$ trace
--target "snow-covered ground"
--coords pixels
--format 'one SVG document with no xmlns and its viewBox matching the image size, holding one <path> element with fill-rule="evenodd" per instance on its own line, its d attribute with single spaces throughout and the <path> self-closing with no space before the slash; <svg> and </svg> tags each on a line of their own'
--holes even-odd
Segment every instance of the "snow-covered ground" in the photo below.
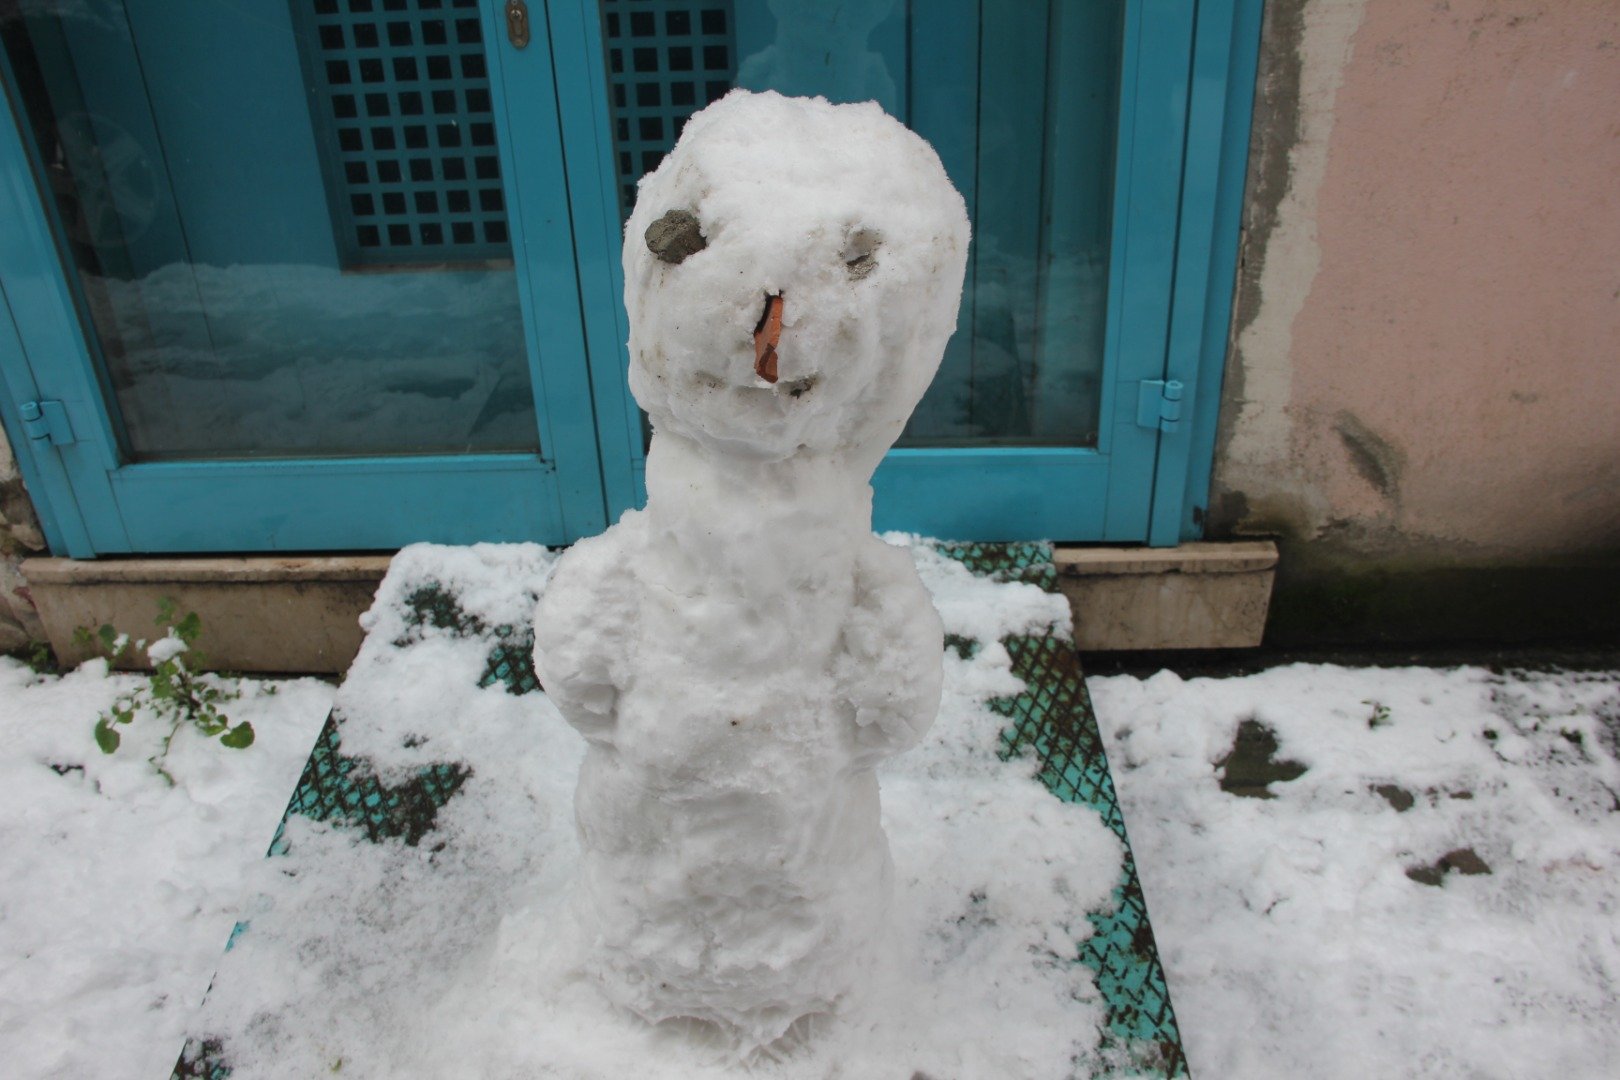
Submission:
<svg viewBox="0 0 1620 1080">
<path fill-rule="evenodd" d="M 1620 1051 L 1620 771 L 1616 743 L 1620 674 L 1495 674 L 1479 669 L 1357 669 L 1286 667 L 1243 678 L 1112 677 L 1090 681 L 1195 1076 L 1206 1078 L 1433 1076 L 1598 1078 L 1612 1076 Z M 226 711 L 255 725 L 257 744 L 234 752 L 182 735 L 172 752 L 173 790 L 147 768 L 138 724 L 116 756 L 100 755 L 90 733 L 96 714 L 136 680 L 90 665 L 63 677 L 38 677 L 18 662 L 0 659 L 0 1055 L 6 1077 L 165 1077 L 242 903 L 241 881 L 259 862 L 333 693 L 319 682 L 244 683 L 245 695 Z M 1247 719 L 1274 733 L 1275 759 L 1305 767 L 1262 800 L 1223 791 L 1220 765 Z"/>
<path fill-rule="evenodd" d="M 133 675 L 107 675 L 105 661 L 95 660 L 62 677 L 37 675 L 21 662 L 0 656 L 0 1074 L 12 1080 L 167 1078 L 240 909 L 245 873 L 262 859 L 332 699 L 333 687 L 317 680 L 241 681 L 242 697 L 223 705 L 232 722 L 250 721 L 258 736 L 245 750 L 224 749 L 185 729 L 175 739 L 166 763 L 176 782 L 172 788 L 147 764 L 160 733 L 148 717 L 122 729 L 123 745 L 113 756 L 100 753 L 92 734 L 97 715 L 143 680 Z"/>
<path fill-rule="evenodd" d="M 1182 680 L 1173 674 L 1092 679 L 1091 688 L 1194 1076 L 1212 1078 L 1376 1077 L 1605 1078 L 1620 1075 L 1620 684 L 1620 674 L 1494 674 L 1482 669 L 1359 669 L 1298 665 L 1243 678 Z M 1273 761 L 1293 763 L 1291 780 L 1269 783 L 1272 799 L 1228 793 L 1219 782 L 1240 727 L 1274 733 Z"/>
</svg>

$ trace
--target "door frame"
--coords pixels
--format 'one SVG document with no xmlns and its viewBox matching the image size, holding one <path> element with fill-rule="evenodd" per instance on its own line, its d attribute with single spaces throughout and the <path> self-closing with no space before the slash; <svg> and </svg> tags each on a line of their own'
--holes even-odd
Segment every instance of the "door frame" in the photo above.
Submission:
<svg viewBox="0 0 1620 1080">
<path fill-rule="evenodd" d="M 125 462 L 102 385 L 89 325 L 81 318 L 73 272 L 64 264 L 23 125 L 21 104 L 0 99 L 0 219 L 12 224 L 0 232 L 0 411 L 53 552 L 82 558 L 123 553 L 396 549 L 412 541 L 544 540 L 561 544 L 602 530 L 606 520 L 583 332 L 572 301 L 579 295 L 556 109 L 529 109 L 521 125 L 510 124 L 509 101 L 553 101 L 556 83 L 546 22 L 536 20 L 529 49 L 509 50 L 501 6 L 486 0 L 481 9 L 514 261 L 541 452 L 154 462 Z M 68 443 L 33 436 L 19 409 L 31 400 L 59 402 L 70 430 Z"/>
<path fill-rule="evenodd" d="M 1253 114 L 1265 0 L 1198 0 L 1193 51 L 1187 146 L 1179 220 L 1175 288 L 1164 378 L 1178 380 L 1191 390 L 1191 408 L 1181 433 L 1163 443 L 1156 471 L 1149 543 L 1156 547 L 1203 539 L 1212 477 L 1224 373 L 1232 327 Z"/>
<path fill-rule="evenodd" d="M 493 454 L 253 462 L 256 478 L 298 505 L 297 514 L 266 510 L 266 499 L 242 486 L 238 462 L 186 462 L 122 465 L 90 352 L 19 130 L 0 115 L 0 218 L 16 225 L 0 232 L 0 414 L 52 551 L 81 557 L 125 551 L 212 551 L 266 548 L 240 539 L 256 528 L 272 538 L 270 550 L 394 548 L 417 538 L 452 542 L 536 538 L 536 529 L 568 541 L 594 532 L 645 499 L 640 413 L 628 392 L 619 225 L 600 23 L 596 0 L 535 0 L 527 49 L 508 45 L 501 0 L 481 3 L 494 104 L 505 121 L 500 147 L 542 444 L 548 456 Z M 1117 368 L 1103 399 L 1104 436 L 1147 463 L 1147 483 L 1107 483 L 1105 497 L 1088 503 L 1076 488 L 1077 470 L 1109 468 L 1099 452 L 1064 448 L 902 449 L 892 451 L 875 477 L 879 526 L 976 538 L 1043 538 L 1170 545 L 1202 536 L 1231 311 L 1263 0 L 1128 0 L 1119 144 L 1109 334 Z M 1183 383 L 1183 419 L 1176 431 L 1153 433 L 1136 426 L 1135 395 L 1119 393 L 1140 378 Z M 30 438 L 18 407 L 42 398 L 63 402 L 76 440 L 65 447 Z M 534 182 L 514 191 L 519 173 L 538 175 L 550 159 L 545 182 L 567 192 L 567 212 L 559 215 Z M 514 127 L 508 102 L 555 96 L 555 115 L 535 109 Z M 570 276 L 579 299 L 578 320 L 536 317 L 556 314 Z M 180 524 L 173 543 L 141 542 Z M 1130 187 L 1131 176 L 1162 178 L 1152 189 Z M 422 485 L 424 467 L 446 483 Z"/>
<path fill-rule="evenodd" d="M 1108 305 L 1110 374 L 1103 392 L 1099 447 L 900 448 L 890 451 L 874 478 L 876 525 L 936 535 L 990 539 L 1066 539 L 1170 546 L 1202 535 L 1232 295 L 1263 0 L 1127 0 Z M 555 57 L 581 288 L 610 521 L 645 499 L 640 416 L 626 386 L 627 334 L 603 42 L 596 0 L 548 0 L 548 13 L 561 54 Z M 1174 431 L 1150 431 L 1137 424 L 1136 382 L 1173 379 L 1183 384 L 1182 419 Z"/>
</svg>

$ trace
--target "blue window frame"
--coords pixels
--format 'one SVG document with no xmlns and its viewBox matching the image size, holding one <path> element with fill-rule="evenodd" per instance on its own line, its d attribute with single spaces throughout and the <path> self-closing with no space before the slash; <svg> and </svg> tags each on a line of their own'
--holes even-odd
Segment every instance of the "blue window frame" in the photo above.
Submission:
<svg viewBox="0 0 1620 1080">
<path fill-rule="evenodd" d="M 531 0 L 532 41 L 521 50 L 506 43 L 501 2 L 480 0 L 488 101 L 499 175 L 539 451 L 157 459 L 134 447 L 79 282 L 64 264 L 65 228 L 40 194 L 40 170 L 21 124 L 0 123 L 0 219 L 13 223 L 0 236 L 0 413 L 55 552 L 74 555 L 173 551 L 387 549 L 415 540 L 535 539 L 559 544 L 596 531 L 641 498 L 644 439 L 639 415 L 624 386 L 626 332 L 619 267 L 622 138 L 654 135 L 652 127 L 617 130 L 600 9 L 595 0 Z M 894 450 L 874 478 L 878 525 L 960 537 L 1065 539 L 1169 544 L 1198 535 L 1198 513 L 1207 488 L 1233 275 L 1261 0 L 1125 0 L 1121 13 L 1118 102 L 1099 417 L 1094 445 L 920 445 Z M 962 35 L 980 22 L 976 0 L 932 0 L 924 17 L 907 19 L 913 79 L 945 80 L 944 50 L 981 58 L 995 43 Z M 223 57 L 242 44 L 228 22 L 235 5 L 221 5 L 163 41 Z M 329 243 L 357 224 L 335 208 L 336 168 L 389 161 L 385 148 L 364 142 L 354 153 L 330 155 L 323 174 Z M 1180 422 L 1142 426 L 1145 386 L 1180 383 Z M 319 127 L 332 87 L 261 121 Z M 60 431 L 23 409 L 38 402 L 59 403 Z M 157 20 L 165 5 L 127 0 L 134 19 Z M 419 228 L 433 221 L 411 202 L 399 224 Z M 299 66 L 289 17 L 283 62 Z M 263 194 L 271 211 L 291 196 L 272 187 Z M 233 103 L 221 102 L 213 122 L 228 123 Z M 932 138 L 946 145 L 950 133 L 935 121 Z M 929 118 L 913 114 L 912 124 L 929 135 Z M 500 243 L 476 256 L 500 258 Z"/>
<path fill-rule="evenodd" d="M 422 412 L 374 410 L 393 442 L 378 448 L 366 424 L 343 427 L 342 383 L 314 385 L 274 438 L 252 427 L 252 379 L 217 362 L 242 355 L 265 327 L 238 285 L 245 246 L 254 244 L 256 279 L 281 341 L 331 317 L 343 332 L 317 334 L 315 376 L 362 355 L 397 398 L 407 395 L 372 338 L 449 353 L 477 321 L 463 319 L 448 332 L 415 308 L 449 280 L 478 291 L 462 267 L 393 267 L 385 274 L 351 273 L 341 264 L 317 164 L 290 8 L 273 5 L 176 5 L 128 0 L 72 24 L 77 15 L 8 27 L 5 83 L 14 123 L 0 123 L 0 236 L 0 284 L 7 314 L 0 340 L 1 413 L 57 552 L 79 556 L 132 552 L 387 549 L 409 542 L 538 539 L 558 543 L 600 530 L 606 523 L 581 324 L 549 44 L 541 22 L 527 50 L 490 49 L 489 114 L 500 129 L 485 186 L 499 193 L 514 259 L 482 268 L 508 299 L 475 408 L 423 436 Z M 130 157 L 141 161 L 144 184 L 112 183 L 104 226 L 85 230 L 82 198 L 69 221 L 58 196 L 63 170 L 105 176 Z M 404 297 L 378 306 L 363 324 L 318 306 L 323 291 Z M 93 118 L 89 151 L 56 132 L 49 163 L 40 154 L 42 124 L 82 114 Z M 413 407 L 466 398 L 468 378 L 434 381 L 430 370 L 408 390 Z M 67 420 L 54 439 L 33 440 L 21 409 L 44 401 Z M 530 416 L 483 448 L 484 415 L 515 403 Z M 163 437 L 165 423 L 225 447 L 213 454 Z M 217 404 L 234 385 L 239 409 L 211 422 L 186 415 Z M 483 5 L 483 39 L 504 44 L 504 24 L 495 5 Z M 161 382 L 176 405 L 166 411 L 136 393 L 142 380 Z M 467 107 L 467 68 L 460 62 L 439 81 Z M 296 305 L 275 302 L 290 267 L 303 280 Z M 11 57 L 33 63 L 33 98 L 24 93 Z M 116 352 L 143 335 L 154 344 L 128 362 Z M 309 415 L 337 434 L 305 438 Z M 522 124 L 506 124 L 512 99 L 525 102 Z M 177 79 L 200 80 L 214 93 L 185 93 Z M 104 103 L 82 110 L 64 101 L 98 94 Z M 301 148 L 309 163 L 302 173 L 286 163 Z M 447 452 L 459 438 L 472 452 Z M 273 367 L 286 356 L 254 357 Z M 477 173 L 486 147 L 468 165 Z"/>
<path fill-rule="evenodd" d="M 1151 543 L 1163 546 L 1198 537 L 1208 484 L 1233 279 L 1262 0 L 1128 0 L 1122 5 L 1119 86 L 1099 431 L 1092 445 L 903 446 L 891 452 L 874 479 L 877 525 L 943 535 Z M 724 87 L 716 83 L 748 65 L 744 29 L 718 23 L 706 30 L 688 20 L 669 34 L 662 20 L 672 10 L 724 8 L 745 22 L 745 0 L 728 3 L 603 3 L 602 19 L 593 0 L 570 0 L 551 7 L 559 39 L 581 43 L 558 67 L 575 220 L 615 224 L 633 181 L 675 137 L 680 117 Z M 908 85 L 932 88 L 911 100 L 907 120 L 932 140 L 970 202 L 976 134 L 952 120 L 980 109 L 983 86 L 961 73 L 995 65 L 994 52 L 1046 32 L 1038 5 L 931 0 L 905 5 L 871 38 Z M 611 517 L 637 503 L 643 446 L 638 414 L 622 388 L 624 326 L 615 228 L 602 223 L 600 234 L 576 236 L 598 403 L 604 464 Z M 735 50 L 729 57 L 716 50 L 712 70 L 662 71 L 658 46 L 689 48 L 691 33 Z M 1179 421 L 1149 428 L 1141 425 L 1143 396 L 1155 384 L 1179 384 Z M 671 101 L 669 84 L 691 81 L 685 100 Z M 986 35 L 981 27 L 992 14 L 1011 23 Z M 642 39 L 627 21 L 633 11 L 645 15 Z M 666 122 L 657 133 L 640 126 L 646 116 Z M 963 319 L 972 311 L 972 277 Z"/>
</svg>

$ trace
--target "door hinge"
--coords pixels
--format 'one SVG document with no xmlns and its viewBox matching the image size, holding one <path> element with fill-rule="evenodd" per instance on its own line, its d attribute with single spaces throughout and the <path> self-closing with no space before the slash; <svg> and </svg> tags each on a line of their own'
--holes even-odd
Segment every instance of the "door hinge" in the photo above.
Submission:
<svg viewBox="0 0 1620 1080">
<path fill-rule="evenodd" d="M 44 442 L 57 446 L 69 445 L 76 441 L 65 407 L 61 402 L 52 400 L 23 402 L 20 407 L 24 430 L 28 438 L 36 442 Z"/>
<path fill-rule="evenodd" d="M 1184 401 L 1184 384 L 1178 380 L 1144 380 L 1139 383 L 1137 422 L 1140 426 L 1166 433 L 1176 432 L 1179 428 Z"/>
</svg>

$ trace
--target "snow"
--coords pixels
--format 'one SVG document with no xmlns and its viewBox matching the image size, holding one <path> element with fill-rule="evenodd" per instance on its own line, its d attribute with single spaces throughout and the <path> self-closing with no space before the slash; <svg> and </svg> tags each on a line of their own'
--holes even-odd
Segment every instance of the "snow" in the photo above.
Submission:
<svg viewBox="0 0 1620 1080">
<path fill-rule="evenodd" d="M 398 780 L 431 762 L 454 759 L 473 771 L 420 846 L 369 842 L 354 831 L 294 817 L 286 833 L 289 854 L 265 861 L 255 878 L 251 924 L 224 958 L 195 1033 L 225 1035 L 236 1077 L 323 1075 L 395 1077 L 717 1077 L 734 1074 L 739 1048 L 693 1025 L 647 1025 L 615 1008 L 590 976 L 596 939 L 572 891 L 583 870 L 572 805 L 586 744 L 544 696 L 479 687 L 490 639 L 406 622 L 407 598 L 429 580 L 456 592 L 466 614 L 490 628 L 501 625 L 546 583 L 556 557 L 540 548 L 516 545 L 457 549 L 413 546 L 396 559 L 369 618 L 370 634 L 337 699 L 345 753 L 370 758 Z M 1000 761 L 995 752 L 1005 719 L 988 707 L 989 698 L 1022 690 L 1003 648 L 986 647 L 969 659 L 947 656 L 941 713 L 919 747 L 882 768 L 883 824 L 893 837 L 894 919 L 853 1000 L 750 1059 L 753 1076 L 811 1078 L 855 1068 L 863 1075 L 1008 1078 L 1064 1075 L 1071 1061 L 1097 1062 L 1102 1009 L 1091 971 L 1070 959 L 1092 929 L 1084 914 L 1105 905 L 1121 870 L 1119 842 L 1092 810 L 1059 802 L 1034 780 L 1031 760 Z M 883 550 L 917 564 L 925 581 L 956 598 L 943 623 L 952 633 L 1067 630 L 1068 609 L 1037 589 L 963 580 L 964 570 L 920 544 Z"/>
<path fill-rule="evenodd" d="M 642 181 L 626 231 L 624 267 L 630 328 L 630 387 L 659 433 L 756 460 L 783 460 L 806 450 L 842 456 L 868 474 L 895 439 L 930 381 L 955 324 L 970 234 L 965 207 L 931 147 L 872 103 L 832 106 L 823 101 L 735 91 L 688 119 L 676 148 Z M 659 260 L 641 240 L 648 226 L 675 209 L 695 213 L 708 246 L 677 265 Z M 783 322 L 778 379 L 773 385 L 755 377 L 753 339 L 768 294 L 783 296 Z M 871 270 L 850 265 L 854 253 L 874 243 Z"/>
<path fill-rule="evenodd" d="M 177 656 L 187 651 L 189 646 L 175 633 L 171 630 L 167 635 L 151 645 L 146 650 L 147 656 L 153 665 L 160 664 Z"/>
<path fill-rule="evenodd" d="M 1194 1076 L 1209 1077 L 1611 1077 L 1620 1058 L 1620 768 L 1616 752 L 1620 683 L 1618 675 L 1289 666 L 1245 678 L 1184 680 L 1171 673 L 1089 681 Z M 1276 733 L 1276 758 L 1307 766 L 1296 779 L 1269 784 L 1274 799 L 1236 797 L 1220 788 L 1216 770 L 1244 720 L 1256 720 Z M 1443 870 L 1437 886 L 1407 877 L 1465 849 L 1474 853 L 1490 873 Z"/>
<path fill-rule="evenodd" d="M 412 633 L 380 604 L 367 648 L 400 691 L 349 723 L 345 749 L 395 755 L 392 768 L 476 754 L 480 776 L 439 815 L 443 847 L 358 842 L 353 833 L 296 818 L 286 859 L 261 857 L 332 694 L 323 683 L 249 683 L 230 712 L 259 731 L 253 748 L 231 753 L 181 734 L 169 758 L 180 786 L 170 790 L 144 765 L 135 725 L 114 757 L 93 749 L 93 717 L 136 680 L 92 664 L 57 679 L 0 659 L 0 1057 L 7 1077 L 164 1077 L 185 1033 L 241 1031 L 244 1057 L 261 1038 L 268 1063 L 237 1076 L 316 1076 L 345 1056 L 341 1075 L 546 1076 L 533 1062 L 554 1060 L 553 1075 L 721 1075 L 655 1032 L 624 1024 L 602 1010 L 590 985 L 551 977 L 570 946 L 557 923 L 518 914 L 556 907 L 577 864 L 569 799 L 583 745 L 540 696 L 468 689 L 482 672 L 483 652 L 433 628 Z M 1620 1056 L 1616 956 L 1619 675 L 1307 666 L 1227 679 L 1090 679 L 1194 1076 L 1210 1078 L 1429 1076 L 1604 1078 Z M 1019 687 L 995 648 L 966 659 L 947 651 L 942 712 L 925 740 L 880 773 L 903 921 L 895 944 L 913 957 L 912 996 L 884 1026 L 820 1031 L 828 1055 L 757 1065 L 756 1076 L 824 1076 L 836 1051 L 878 1072 L 899 1059 L 933 1077 L 1064 1075 L 1040 1040 L 1084 1031 L 1099 1015 L 1086 971 L 1031 968 L 1019 942 L 1086 928 L 1080 913 L 1118 856 L 1080 817 L 989 755 L 1003 720 L 981 702 Z M 1056 614 L 1045 594 L 986 583 L 917 545 L 912 552 L 951 633 L 1038 632 Z M 527 579 L 544 579 L 549 553 L 407 549 L 415 574 L 451 558 L 474 611 L 497 626 L 526 605 Z M 1265 801 L 1221 791 L 1216 768 L 1245 718 L 1275 730 L 1279 757 L 1308 767 Z M 1462 847 L 1477 851 L 1491 875 L 1446 874 L 1438 888 L 1405 876 Z M 222 961 L 216 1001 L 194 1016 L 233 921 L 246 909 L 254 923 Z M 441 744 L 425 758 L 400 735 L 426 731 Z M 1401 788 L 1414 800 L 1402 813 L 1376 787 Z"/>
<path fill-rule="evenodd" d="M 314 680 L 240 682 L 243 697 L 225 705 L 232 722 L 251 721 L 259 736 L 254 746 L 240 751 L 223 748 L 185 728 L 175 738 L 165 763 L 177 784 L 170 788 L 146 762 L 161 734 L 149 716 L 121 729 L 125 743 L 115 755 L 100 754 L 91 735 L 97 715 L 141 681 L 134 675 L 108 675 L 105 661 L 93 661 L 62 677 L 37 675 L 15 659 L 0 658 L 0 1059 L 9 1078 L 167 1076 L 245 896 L 243 875 L 260 862 L 332 697 L 332 687 Z"/>
<path fill-rule="evenodd" d="M 564 554 L 536 613 L 536 666 L 554 704 L 589 743 L 574 802 L 583 853 L 579 920 L 595 945 L 587 965 L 608 998 L 649 1022 L 702 1023 L 745 1056 L 838 1015 L 874 977 L 870 967 L 889 929 L 893 866 L 883 828 L 876 765 L 921 741 L 940 706 L 942 626 L 906 553 L 872 536 L 870 478 L 932 378 L 957 318 L 969 232 L 965 206 L 929 145 L 877 107 L 736 91 L 691 117 L 673 151 L 641 183 L 623 247 L 633 393 L 652 421 L 645 508 Z"/>
</svg>

